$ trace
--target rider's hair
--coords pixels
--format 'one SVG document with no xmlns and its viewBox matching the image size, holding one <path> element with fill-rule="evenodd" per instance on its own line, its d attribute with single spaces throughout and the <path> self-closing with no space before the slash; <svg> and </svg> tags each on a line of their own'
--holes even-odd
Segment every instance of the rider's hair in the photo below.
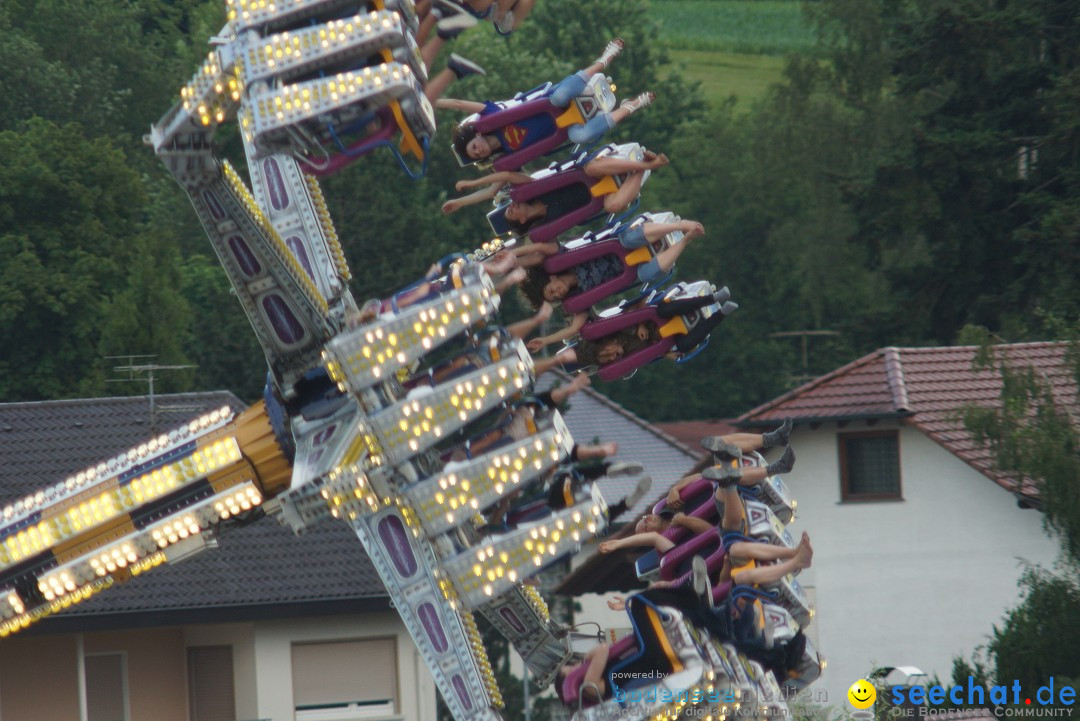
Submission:
<svg viewBox="0 0 1080 721">
<path fill-rule="evenodd" d="M 545 299 L 543 293 L 544 288 L 550 278 L 550 276 L 541 265 L 530 267 L 525 269 L 526 275 L 525 279 L 519 284 L 519 289 L 522 295 L 528 303 L 532 306 L 533 310 L 539 310 Z"/>
<path fill-rule="evenodd" d="M 468 163 L 477 161 L 469 157 L 467 150 L 468 143 L 479 135 L 474 122 L 466 122 L 455 126 L 451 136 L 452 144 L 455 150 L 462 161 Z"/>
</svg>

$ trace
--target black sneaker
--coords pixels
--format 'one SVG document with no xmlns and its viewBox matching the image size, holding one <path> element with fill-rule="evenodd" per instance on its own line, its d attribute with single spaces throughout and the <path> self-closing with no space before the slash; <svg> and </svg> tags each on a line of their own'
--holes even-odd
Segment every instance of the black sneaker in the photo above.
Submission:
<svg viewBox="0 0 1080 721">
<path fill-rule="evenodd" d="M 482 76 L 486 75 L 486 71 L 479 65 L 455 53 L 451 54 L 447 62 L 447 66 L 455 75 L 459 79 L 471 75 L 478 75 Z"/>
<path fill-rule="evenodd" d="M 728 487 L 737 484 L 742 477 L 742 472 L 741 467 L 736 467 L 729 464 L 723 464 L 710 467 L 703 470 L 701 474 L 703 478 L 719 483 L 723 487 Z"/>
<path fill-rule="evenodd" d="M 736 445 L 723 440 L 722 436 L 711 436 L 703 438 L 699 444 L 704 448 L 711 451 L 714 455 L 723 459 L 742 458 L 742 450 Z"/>
<path fill-rule="evenodd" d="M 436 31 L 439 38 L 445 40 L 450 40 L 456 37 L 465 31 L 476 26 L 478 21 L 470 15 L 460 13 L 439 19 L 436 25 Z"/>
</svg>

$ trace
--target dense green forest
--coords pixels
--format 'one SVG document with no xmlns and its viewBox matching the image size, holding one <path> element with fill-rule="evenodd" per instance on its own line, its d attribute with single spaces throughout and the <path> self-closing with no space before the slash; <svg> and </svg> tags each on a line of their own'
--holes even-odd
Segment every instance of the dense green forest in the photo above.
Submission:
<svg viewBox="0 0 1080 721">
<path fill-rule="evenodd" d="M 715 333 L 709 349 L 684 367 L 655 366 L 602 389 L 651 420 L 736 415 L 788 388 L 796 376 L 825 372 L 879 346 L 950 344 L 967 324 L 980 324 L 1007 341 L 1045 339 L 1053 333 L 1046 318 L 1073 319 L 1080 308 L 1080 201 L 1077 153 L 1080 148 L 1080 3 L 1049 0 L 880 0 L 819 0 L 804 7 L 816 43 L 786 56 L 782 81 L 737 113 L 735 100 L 709 103 L 667 52 L 664 38 L 646 0 L 542 0 L 524 27 L 506 40 L 481 27 L 457 40 L 452 48 L 490 69 L 487 76 L 464 80 L 452 93 L 473 99 L 504 97 L 587 64 L 611 37 L 625 37 L 628 49 L 610 69 L 624 97 L 651 88 L 659 100 L 618 128 L 618 136 L 667 153 L 673 162 L 646 185 L 641 209 L 671 210 L 704 223 L 708 233 L 684 254 L 678 276 L 729 285 L 742 308 Z M 0 8 L 0 258 L 0 401 L 16 401 L 144 391 L 137 386 L 107 386 L 116 354 L 154 354 L 158 363 L 196 365 L 161 379 L 164 390 L 230 388 L 249 400 L 259 395 L 265 364 L 184 195 L 142 142 L 142 136 L 174 100 L 223 20 L 220 0 L 6 0 Z M 375 155 L 327 181 L 324 188 L 355 275 L 354 290 L 359 299 L 386 293 L 420 275 L 431 259 L 449 250 L 472 248 L 489 236 L 481 211 L 444 218 L 438 209 L 462 174 L 442 138 L 424 181 L 408 181 L 389 156 Z M 811 338 L 808 367 L 803 367 L 798 341 L 772 333 L 823 330 L 837 334 Z M 217 137 L 225 154 L 241 159 L 234 130 Z M 510 302 L 506 317 L 524 312 Z M 444 129 L 457 118 L 439 116 Z"/>
</svg>

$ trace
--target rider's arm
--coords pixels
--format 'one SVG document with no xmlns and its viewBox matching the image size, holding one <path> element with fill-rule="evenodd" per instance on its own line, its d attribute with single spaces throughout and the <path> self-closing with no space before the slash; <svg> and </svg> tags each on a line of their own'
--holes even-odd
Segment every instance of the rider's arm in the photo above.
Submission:
<svg viewBox="0 0 1080 721">
<path fill-rule="evenodd" d="M 681 506 L 682 502 L 680 492 L 692 483 L 701 479 L 700 473 L 693 473 L 683 477 L 670 489 L 667 498 L 668 505 Z"/>
<path fill-rule="evenodd" d="M 604 643 L 596 646 L 586 654 L 585 661 L 588 665 L 582 684 L 583 691 L 600 701 L 606 693 L 604 677 L 604 673 L 609 654 L 609 645 Z"/>
<path fill-rule="evenodd" d="M 435 101 L 435 107 L 439 109 L 444 109 L 455 110 L 470 113 L 480 113 L 485 107 L 484 103 L 448 98 L 440 98 Z"/>
<path fill-rule="evenodd" d="M 514 248 L 510 251 L 518 258 L 518 264 L 524 268 L 534 267 L 540 265 L 545 261 L 547 257 L 557 254 L 559 251 L 559 243 L 528 243 Z"/>
<path fill-rule="evenodd" d="M 544 346 L 559 342 L 572 337 L 578 334 L 585 323 L 588 319 L 588 312 L 576 313 L 571 321 L 565 328 L 550 335 L 541 337 L 538 340 L 542 341 Z"/>
<path fill-rule="evenodd" d="M 443 214 L 453 213 L 465 206 L 479 203 L 484 201 L 493 199 L 499 192 L 500 186 L 494 184 L 489 187 L 474 192 L 468 195 L 446 201 L 442 207 Z"/>
<path fill-rule="evenodd" d="M 715 529 L 714 525 L 706 520 L 682 513 L 676 513 L 672 520 L 673 524 L 681 526 L 689 530 L 694 534 L 698 534 Z"/>
<path fill-rule="evenodd" d="M 486 185 L 497 186 L 501 186 L 508 183 L 513 184 L 520 184 L 531 182 L 532 178 L 528 174 L 511 171 L 499 171 L 471 180 L 463 180 L 457 182 L 456 187 L 460 190 L 467 188 L 478 187 Z"/>
</svg>

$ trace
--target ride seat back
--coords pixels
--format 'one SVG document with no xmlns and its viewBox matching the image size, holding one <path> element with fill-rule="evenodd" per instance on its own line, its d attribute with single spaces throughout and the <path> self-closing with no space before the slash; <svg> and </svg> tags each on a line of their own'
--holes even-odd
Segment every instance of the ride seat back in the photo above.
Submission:
<svg viewBox="0 0 1080 721">
<path fill-rule="evenodd" d="M 564 311 L 570 313 L 584 312 L 603 299 L 621 292 L 638 283 L 637 266 L 628 256 L 644 250 L 650 259 L 652 256 L 648 246 L 641 249 L 626 249 L 616 237 L 605 240 L 598 240 L 577 249 L 562 252 L 548 259 L 543 266 L 548 273 L 558 273 L 585 262 L 607 255 L 615 255 L 624 267 L 620 274 L 586 291 L 580 291 L 563 298 L 562 305 Z"/>
<path fill-rule="evenodd" d="M 718 570 L 722 566 L 725 550 L 723 542 L 717 529 L 710 529 L 673 548 L 660 559 L 660 575 L 662 580 L 673 581 L 679 585 L 688 578 L 691 572 L 691 564 L 694 557 L 699 556 L 704 558 L 711 572 L 714 568 Z"/>
</svg>

